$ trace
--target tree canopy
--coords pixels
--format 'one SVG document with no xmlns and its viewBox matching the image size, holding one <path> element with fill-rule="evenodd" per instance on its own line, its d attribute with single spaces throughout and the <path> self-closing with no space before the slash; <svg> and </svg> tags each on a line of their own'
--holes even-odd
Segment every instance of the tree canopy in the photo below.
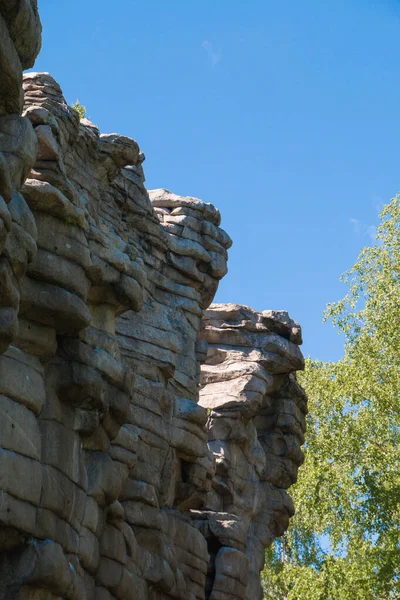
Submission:
<svg viewBox="0 0 400 600">
<path fill-rule="evenodd" d="M 305 449 L 305 462 L 300 470 L 298 483 L 291 489 L 297 511 L 286 536 L 268 550 L 263 575 L 265 600 L 381 600 L 400 597 L 400 446 L 399 442 L 400 412 L 399 394 L 400 382 L 400 195 L 382 209 L 375 245 L 363 249 L 356 263 L 342 278 L 348 286 L 348 293 L 341 301 L 328 305 L 324 318 L 331 319 L 345 338 L 344 356 L 339 362 L 328 363 L 307 359 L 305 372 L 298 377 L 309 397 L 308 428 Z"/>
</svg>

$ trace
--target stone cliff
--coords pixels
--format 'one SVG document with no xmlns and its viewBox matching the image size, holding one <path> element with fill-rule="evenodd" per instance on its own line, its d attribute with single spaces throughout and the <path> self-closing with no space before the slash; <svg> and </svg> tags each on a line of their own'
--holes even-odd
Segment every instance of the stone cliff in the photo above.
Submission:
<svg viewBox="0 0 400 600">
<path fill-rule="evenodd" d="M 143 154 L 134 140 L 117 134 L 106 135 L 68 106 L 56 81 L 48 73 L 21 73 L 33 65 L 40 46 L 41 29 L 36 0 L 0 0 L 0 449 L 0 600 L 208 600 L 256 600 L 262 597 L 259 575 L 266 546 L 285 531 L 294 509 L 286 490 L 295 480 L 302 456 L 306 400 L 294 373 L 303 366 L 300 327 L 281 311 L 258 312 L 238 305 L 211 305 L 220 278 L 226 274 L 230 238 L 220 227 L 220 214 L 213 205 L 161 189 L 148 192 L 144 185 Z"/>
</svg>

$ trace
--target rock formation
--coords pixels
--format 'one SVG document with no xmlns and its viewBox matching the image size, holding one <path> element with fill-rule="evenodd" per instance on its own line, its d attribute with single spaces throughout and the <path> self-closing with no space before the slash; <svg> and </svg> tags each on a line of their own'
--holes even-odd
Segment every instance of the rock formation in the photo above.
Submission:
<svg viewBox="0 0 400 600">
<path fill-rule="evenodd" d="M 232 241 L 221 228 L 218 209 L 197 199 L 178 196 L 162 189 L 148 192 L 144 186 L 143 155 L 135 141 L 117 134 L 104 135 L 67 105 L 59 85 L 48 73 L 22 75 L 22 70 L 32 66 L 40 47 L 40 24 L 36 0 L 0 0 L 0 449 L 0 600 L 236 600 L 255 600 L 262 597 L 259 579 L 265 546 L 286 529 L 293 508 L 285 489 L 295 480 L 303 442 L 305 399 L 294 374 L 303 365 L 300 328 L 284 312 L 260 312 L 234 305 L 210 305 L 227 267 L 227 253 Z"/>
<path fill-rule="evenodd" d="M 264 563 L 264 551 L 274 538 L 283 534 L 294 511 L 291 500 L 285 490 L 296 481 L 297 470 L 303 459 L 300 447 L 304 440 L 306 404 L 305 393 L 296 381 L 295 371 L 303 367 L 303 359 L 297 344 L 302 342 L 300 327 L 283 311 L 266 311 L 259 313 L 246 306 L 215 304 L 205 311 L 202 336 L 208 343 L 207 356 L 201 374 L 200 405 L 207 408 L 209 415 L 207 426 L 208 445 L 214 456 L 216 469 L 211 488 L 198 519 L 208 519 L 211 536 L 222 522 L 231 522 L 226 531 L 218 534 L 210 552 L 210 565 L 214 565 L 212 573 L 214 580 L 210 598 L 217 600 L 231 597 L 249 600 L 262 597 L 259 575 Z M 229 570 L 225 569 L 226 562 L 231 562 Z"/>
</svg>

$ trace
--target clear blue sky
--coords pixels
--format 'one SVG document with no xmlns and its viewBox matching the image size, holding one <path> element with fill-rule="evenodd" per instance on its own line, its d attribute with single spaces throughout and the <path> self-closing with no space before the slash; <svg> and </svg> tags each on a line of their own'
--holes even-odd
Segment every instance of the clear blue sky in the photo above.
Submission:
<svg viewBox="0 0 400 600">
<path fill-rule="evenodd" d="M 70 104 L 78 98 L 87 106 L 89 116 L 104 132 L 117 132 L 136 138 L 147 157 L 145 165 L 148 188 L 165 187 L 181 195 L 193 195 L 215 204 L 222 211 L 223 225 L 234 240 L 228 274 L 221 284 L 216 301 L 245 303 L 257 309 L 284 308 L 303 325 L 305 355 L 333 361 L 341 356 L 343 341 L 329 324 L 321 324 L 321 314 L 327 302 L 341 298 L 347 291 L 338 276 L 353 264 L 361 248 L 371 242 L 380 206 L 400 190 L 399 146 L 400 54 L 400 0 L 302 0 L 199 0 L 115 0 L 39 0 L 45 40 L 35 70 L 48 71 L 59 81 Z"/>
</svg>

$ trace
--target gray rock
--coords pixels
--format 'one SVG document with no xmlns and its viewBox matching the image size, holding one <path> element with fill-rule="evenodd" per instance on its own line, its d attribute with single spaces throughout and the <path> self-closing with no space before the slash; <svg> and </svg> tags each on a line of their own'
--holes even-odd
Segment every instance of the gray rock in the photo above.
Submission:
<svg viewBox="0 0 400 600">
<path fill-rule="evenodd" d="M 40 44 L 40 24 L 35 0 L 0 0 L 0 387 L 0 451 L 0 594 L 25 600 L 105 600 L 135 598 L 139 600 L 258 600 L 262 597 L 259 576 L 266 546 L 285 531 L 294 508 L 285 489 L 296 480 L 305 428 L 306 396 L 296 382 L 295 371 L 302 368 L 301 329 L 284 311 L 258 311 L 239 305 L 210 305 L 222 277 L 226 274 L 231 239 L 220 227 L 219 209 L 198 199 L 179 196 L 163 189 L 146 192 L 143 166 L 144 156 L 135 140 L 115 134 L 103 135 L 88 119 L 81 119 L 65 100 L 59 84 L 47 73 L 29 73 L 22 78 L 22 68 L 32 65 Z"/>
<path fill-rule="evenodd" d="M 36 58 L 41 48 L 41 24 L 38 11 L 37 0 L 6 0 L 1 2 L 0 7 L 0 11 L 6 21 L 10 35 L 19 56 L 23 68 L 26 69 L 33 67 Z"/>
</svg>

